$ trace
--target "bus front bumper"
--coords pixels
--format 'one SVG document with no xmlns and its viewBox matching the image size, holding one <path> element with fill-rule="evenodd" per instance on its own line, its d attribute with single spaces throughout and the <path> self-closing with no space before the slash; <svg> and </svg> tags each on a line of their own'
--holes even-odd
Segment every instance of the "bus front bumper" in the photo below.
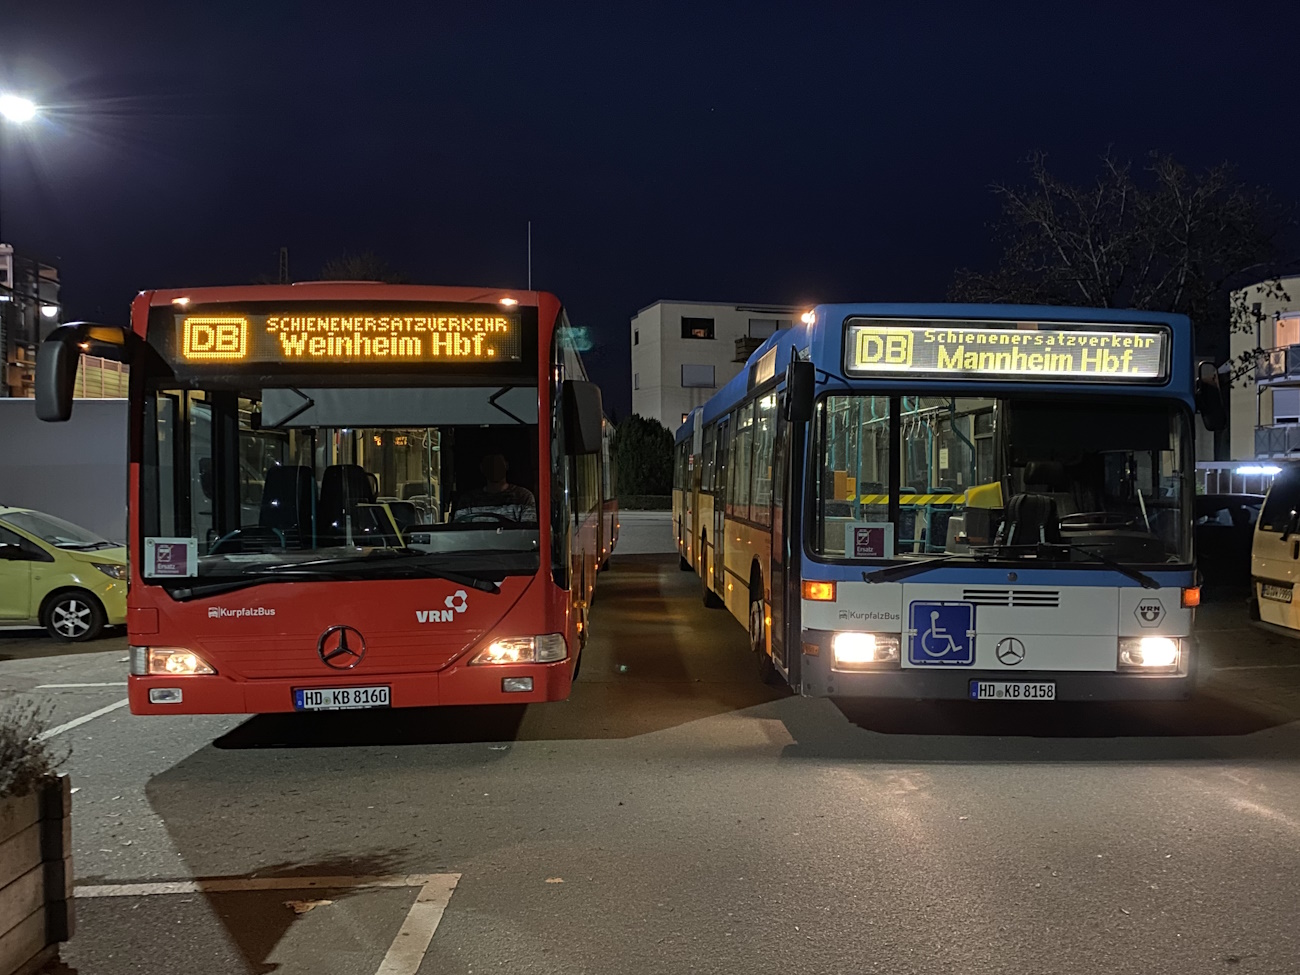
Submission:
<svg viewBox="0 0 1300 975">
<path fill-rule="evenodd" d="M 807 696 L 843 698 L 880 698 L 934 700 L 972 700 L 972 682 L 1046 682 L 1054 685 L 1054 701 L 1097 701 L 1183 700 L 1191 696 L 1195 680 L 1192 674 L 1134 674 L 1103 672 L 1021 672 L 945 669 L 915 669 L 869 672 L 830 672 L 824 681 L 814 679 L 805 659 L 803 694 Z"/>
<path fill-rule="evenodd" d="M 174 714 L 257 714 L 295 711 L 295 690 L 389 687 L 389 707 L 473 706 L 495 704 L 524 704 L 566 700 L 572 685 L 572 660 L 550 664 L 455 666 L 441 672 L 422 674 L 360 674 L 341 670 L 336 676 L 295 679 L 233 679 L 222 674 L 189 676 L 130 676 L 127 683 L 131 713 L 141 715 Z M 532 690 L 506 690 L 527 677 L 532 680 Z M 161 701 L 178 696 L 167 691 L 180 691 L 178 700 Z"/>
</svg>

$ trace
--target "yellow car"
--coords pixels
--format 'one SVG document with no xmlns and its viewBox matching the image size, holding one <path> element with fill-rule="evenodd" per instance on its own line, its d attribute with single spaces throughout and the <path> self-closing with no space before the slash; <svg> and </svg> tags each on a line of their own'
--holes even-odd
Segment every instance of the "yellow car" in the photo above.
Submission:
<svg viewBox="0 0 1300 975">
<path fill-rule="evenodd" d="M 97 638 L 105 626 L 125 623 L 127 579 L 126 549 L 59 518 L 33 510 L 0 506 L 0 625 L 36 624 L 45 627 L 55 640 L 78 642 Z"/>
</svg>

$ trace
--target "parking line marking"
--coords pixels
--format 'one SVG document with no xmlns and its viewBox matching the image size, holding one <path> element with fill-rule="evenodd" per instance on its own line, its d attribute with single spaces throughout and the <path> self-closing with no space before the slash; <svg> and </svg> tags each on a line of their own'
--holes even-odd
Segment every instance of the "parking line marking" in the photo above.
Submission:
<svg viewBox="0 0 1300 975">
<path fill-rule="evenodd" d="M 35 689 L 57 689 L 80 688 L 119 687 L 126 687 L 128 682 L 122 681 L 120 682 L 94 682 L 72 683 L 58 683 L 37 685 Z"/>
<path fill-rule="evenodd" d="M 143 896 L 194 893 L 214 893 L 283 890 L 419 887 L 419 892 L 402 925 L 382 961 L 375 975 L 416 975 L 443 917 L 460 878 L 461 874 L 412 874 L 406 875 L 349 877 L 219 878 L 184 881 L 131 884 L 76 886 L 75 896 L 86 898 Z"/>
<path fill-rule="evenodd" d="M 1215 671 L 1234 671 L 1257 670 L 1286 669 L 1291 669 L 1300 668 L 1300 663 L 1294 663 L 1290 664 L 1272 664 L 1250 665 L 1232 665 L 1212 668 Z"/>
<path fill-rule="evenodd" d="M 123 699 L 75 719 L 66 723 L 44 731 L 37 736 L 37 741 L 44 741 L 63 733 L 127 705 L 130 699 Z"/>
</svg>

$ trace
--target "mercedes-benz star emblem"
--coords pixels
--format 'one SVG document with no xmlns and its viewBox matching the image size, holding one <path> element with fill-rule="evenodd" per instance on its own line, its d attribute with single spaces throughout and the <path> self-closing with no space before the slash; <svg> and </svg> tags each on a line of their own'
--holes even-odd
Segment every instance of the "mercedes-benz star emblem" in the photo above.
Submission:
<svg viewBox="0 0 1300 975">
<path fill-rule="evenodd" d="M 1007 666 L 1015 666 L 1022 662 L 1025 658 L 1026 653 L 1024 644 L 1020 639 L 1008 637 L 1001 640 L 997 643 L 995 650 L 996 656 L 999 662 Z"/>
<path fill-rule="evenodd" d="M 365 640 L 357 629 L 344 625 L 336 625 L 327 629 L 318 640 L 318 656 L 329 667 L 340 670 L 351 669 L 358 665 L 365 656 L 366 648 Z"/>
</svg>

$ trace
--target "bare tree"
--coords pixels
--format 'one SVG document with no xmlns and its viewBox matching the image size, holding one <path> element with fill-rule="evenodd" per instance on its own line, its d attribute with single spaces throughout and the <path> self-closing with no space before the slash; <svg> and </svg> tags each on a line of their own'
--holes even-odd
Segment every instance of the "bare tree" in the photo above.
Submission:
<svg viewBox="0 0 1300 975">
<path fill-rule="evenodd" d="M 409 280 L 405 275 L 397 271 L 383 258 L 372 252 L 367 251 L 354 254 L 345 253 L 341 256 L 328 260 L 321 269 L 320 280 L 378 281 L 388 283 L 405 283 Z"/>
<path fill-rule="evenodd" d="M 1229 306 L 1232 289 L 1279 275 L 1282 236 L 1293 224 L 1292 208 L 1279 205 L 1265 190 L 1238 182 L 1231 165 L 1221 164 L 1195 174 L 1169 156 L 1152 154 L 1147 165 L 1136 175 L 1131 164 L 1108 153 L 1102 157 L 1101 171 L 1091 185 L 1068 184 L 1048 171 L 1044 153 L 1029 157 L 1030 182 L 1022 188 L 999 183 L 992 187 L 1003 210 L 995 232 L 1004 249 L 998 269 L 989 273 L 960 268 L 951 293 L 956 300 L 1141 309 L 1182 313 L 1192 318 L 1199 352 L 1225 359 L 1230 331 L 1246 327 Z"/>
</svg>

